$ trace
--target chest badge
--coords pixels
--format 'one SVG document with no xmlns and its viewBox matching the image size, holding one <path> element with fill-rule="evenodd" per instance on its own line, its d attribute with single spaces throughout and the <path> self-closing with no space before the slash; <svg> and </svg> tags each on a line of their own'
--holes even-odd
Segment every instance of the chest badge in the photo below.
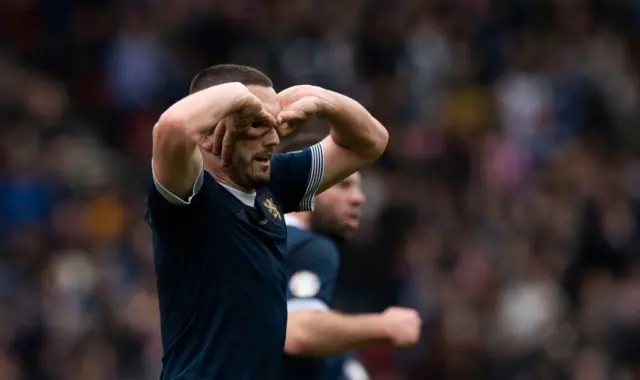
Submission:
<svg viewBox="0 0 640 380">
<path fill-rule="evenodd" d="M 263 204 L 266 209 L 275 219 L 280 220 L 281 220 L 281 216 L 279 211 L 277 207 L 271 198 L 267 198 L 263 203 Z"/>
</svg>

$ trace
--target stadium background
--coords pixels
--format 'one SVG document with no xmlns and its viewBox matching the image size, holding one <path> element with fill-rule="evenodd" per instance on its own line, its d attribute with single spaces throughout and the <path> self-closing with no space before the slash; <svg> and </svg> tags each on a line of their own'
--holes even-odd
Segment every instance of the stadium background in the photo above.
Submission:
<svg viewBox="0 0 640 380">
<path fill-rule="evenodd" d="M 394 352 L 380 346 L 363 352 L 363 360 L 375 380 L 441 379 L 640 379 L 640 208 L 639 114 L 640 108 L 640 0 L 375 0 L 235 0 L 231 1 L 179 0 L 2 0 L 0 10 L 0 380 L 155 380 L 161 351 L 149 233 L 142 219 L 144 186 L 150 158 L 150 130 L 162 109 L 185 94 L 190 76 L 204 66 L 224 62 L 245 63 L 268 71 L 279 88 L 298 83 L 316 84 L 348 94 L 363 102 L 388 128 L 392 137 L 388 152 L 375 167 L 365 172 L 366 222 L 345 252 L 338 296 L 341 309 L 354 312 L 378 310 L 395 303 L 419 308 L 426 322 L 423 343 L 411 352 Z"/>
</svg>

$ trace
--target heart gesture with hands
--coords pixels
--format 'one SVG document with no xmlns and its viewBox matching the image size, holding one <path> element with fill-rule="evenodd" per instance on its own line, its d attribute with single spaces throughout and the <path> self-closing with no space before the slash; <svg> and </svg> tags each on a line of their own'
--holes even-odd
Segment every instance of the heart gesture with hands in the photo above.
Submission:
<svg viewBox="0 0 640 380">
<path fill-rule="evenodd" d="M 322 116 L 328 109 L 327 95 L 328 91 L 316 86 L 300 85 L 285 89 L 276 95 L 276 99 L 280 107 L 280 111 L 276 118 L 266 110 L 265 105 L 261 100 L 247 89 L 246 93 L 241 96 L 236 105 L 226 116 L 219 121 L 213 130 L 212 153 L 220 157 L 223 165 L 228 166 L 235 141 L 239 138 L 258 138 L 264 134 L 265 129 L 260 126 L 275 127 L 280 137 L 285 137 L 289 135 L 313 116 Z"/>
<path fill-rule="evenodd" d="M 235 142 L 239 136 L 243 135 L 250 138 L 258 138 L 263 133 L 258 127 L 262 125 L 266 125 L 276 127 L 276 119 L 266 110 L 262 101 L 248 90 L 245 96 L 240 99 L 236 107 L 217 123 L 213 131 L 213 146 L 212 150 L 213 154 L 220 157 L 223 165 L 227 165 Z"/>
<path fill-rule="evenodd" d="M 289 135 L 313 116 L 321 116 L 327 109 L 327 103 L 324 97 L 326 90 L 319 87 L 307 85 L 298 85 L 286 89 L 277 94 L 277 96 L 281 109 L 277 119 L 278 132 L 281 137 L 285 137 Z"/>
</svg>

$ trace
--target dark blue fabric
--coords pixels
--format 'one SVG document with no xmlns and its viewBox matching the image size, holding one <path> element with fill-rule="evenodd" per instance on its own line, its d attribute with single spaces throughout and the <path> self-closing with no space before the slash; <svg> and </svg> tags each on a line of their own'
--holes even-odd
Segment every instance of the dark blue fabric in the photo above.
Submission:
<svg viewBox="0 0 640 380">
<path fill-rule="evenodd" d="M 304 152 L 284 159 L 274 158 L 272 168 L 272 181 L 265 187 L 257 191 L 255 207 L 247 207 L 205 172 L 202 188 L 188 205 L 173 205 L 161 196 L 153 184 L 149 186 L 147 201 L 147 220 L 152 229 L 163 346 L 162 380 L 277 380 L 285 340 L 287 311 L 286 304 L 286 278 L 284 270 L 284 259 L 287 232 L 283 216 L 289 205 L 298 204 L 304 192 L 304 165 L 309 169 L 310 153 Z"/>
<path fill-rule="evenodd" d="M 330 240 L 324 237 L 293 227 L 288 227 L 286 271 L 289 282 L 295 274 L 301 272 L 311 272 L 319 278 L 320 286 L 318 293 L 312 296 L 329 306 L 333 304 L 333 292 L 339 268 L 339 253 L 335 244 Z M 287 299 L 291 299 L 296 297 L 292 292 L 291 286 L 287 286 Z"/>
<path fill-rule="evenodd" d="M 286 274 L 290 284 L 292 278 L 296 273 L 305 272 L 313 273 L 318 278 L 320 286 L 317 293 L 308 297 L 321 301 L 329 307 L 333 306 L 333 292 L 339 269 L 339 252 L 337 246 L 330 240 L 317 234 L 294 227 L 288 226 L 286 261 Z M 345 355 L 323 358 L 293 357 L 284 355 L 281 380 L 341 380 L 345 379 L 343 368 L 346 357 L 356 357 L 352 352 Z M 304 300 L 305 298 L 296 297 L 290 285 L 287 288 L 287 297 L 289 301 L 296 299 Z"/>
<path fill-rule="evenodd" d="M 297 211 L 311 211 L 309 210 L 302 210 L 298 207 L 307 189 L 312 161 L 311 149 L 308 148 L 300 151 L 283 154 L 275 155 L 272 161 L 272 168 L 277 168 L 277 170 L 272 170 L 271 180 L 269 186 L 282 205 L 282 209 L 285 214 Z"/>
</svg>

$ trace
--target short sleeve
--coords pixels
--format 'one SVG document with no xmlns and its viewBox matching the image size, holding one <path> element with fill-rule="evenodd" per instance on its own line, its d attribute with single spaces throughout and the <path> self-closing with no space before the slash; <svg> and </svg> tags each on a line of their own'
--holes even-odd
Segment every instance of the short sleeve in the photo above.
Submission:
<svg viewBox="0 0 640 380">
<path fill-rule="evenodd" d="M 287 295 L 289 311 L 296 310 L 328 310 L 333 301 L 333 293 L 339 267 L 338 260 L 338 252 L 336 246 L 328 239 L 316 237 L 287 256 L 287 272 L 288 276 Z"/>
<path fill-rule="evenodd" d="M 269 187 L 274 193 L 283 207 L 285 213 L 300 211 L 312 211 L 314 196 L 322 180 L 324 169 L 324 159 L 321 145 L 319 143 L 300 151 L 275 155 L 272 161 L 271 179 L 269 183 Z"/>
<path fill-rule="evenodd" d="M 190 205 L 193 199 L 198 193 L 201 189 L 204 181 L 204 161 L 202 161 L 198 175 L 194 183 L 191 193 L 187 199 L 183 199 L 165 188 L 157 179 L 153 170 L 153 164 L 151 165 L 152 171 L 153 180 L 153 184 L 157 192 L 168 202 L 174 205 L 179 206 L 185 206 Z"/>
<path fill-rule="evenodd" d="M 146 217 L 147 221 L 154 229 L 161 230 L 171 230 L 177 232 L 183 228 L 190 228 L 191 223 L 183 223 L 189 221 L 197 222 L 194 220 L 206 212 L 210 212 L 211 194 L 206 190 L 212 186 L 211 182 L 213 179 L 202 169 L 195 182 L 191 194 L 187 199 L 183 199 L 173 194 L 162 186 L 156 179 L 153 173 L 147 189 L 146 206 Z"/>
</svg>

